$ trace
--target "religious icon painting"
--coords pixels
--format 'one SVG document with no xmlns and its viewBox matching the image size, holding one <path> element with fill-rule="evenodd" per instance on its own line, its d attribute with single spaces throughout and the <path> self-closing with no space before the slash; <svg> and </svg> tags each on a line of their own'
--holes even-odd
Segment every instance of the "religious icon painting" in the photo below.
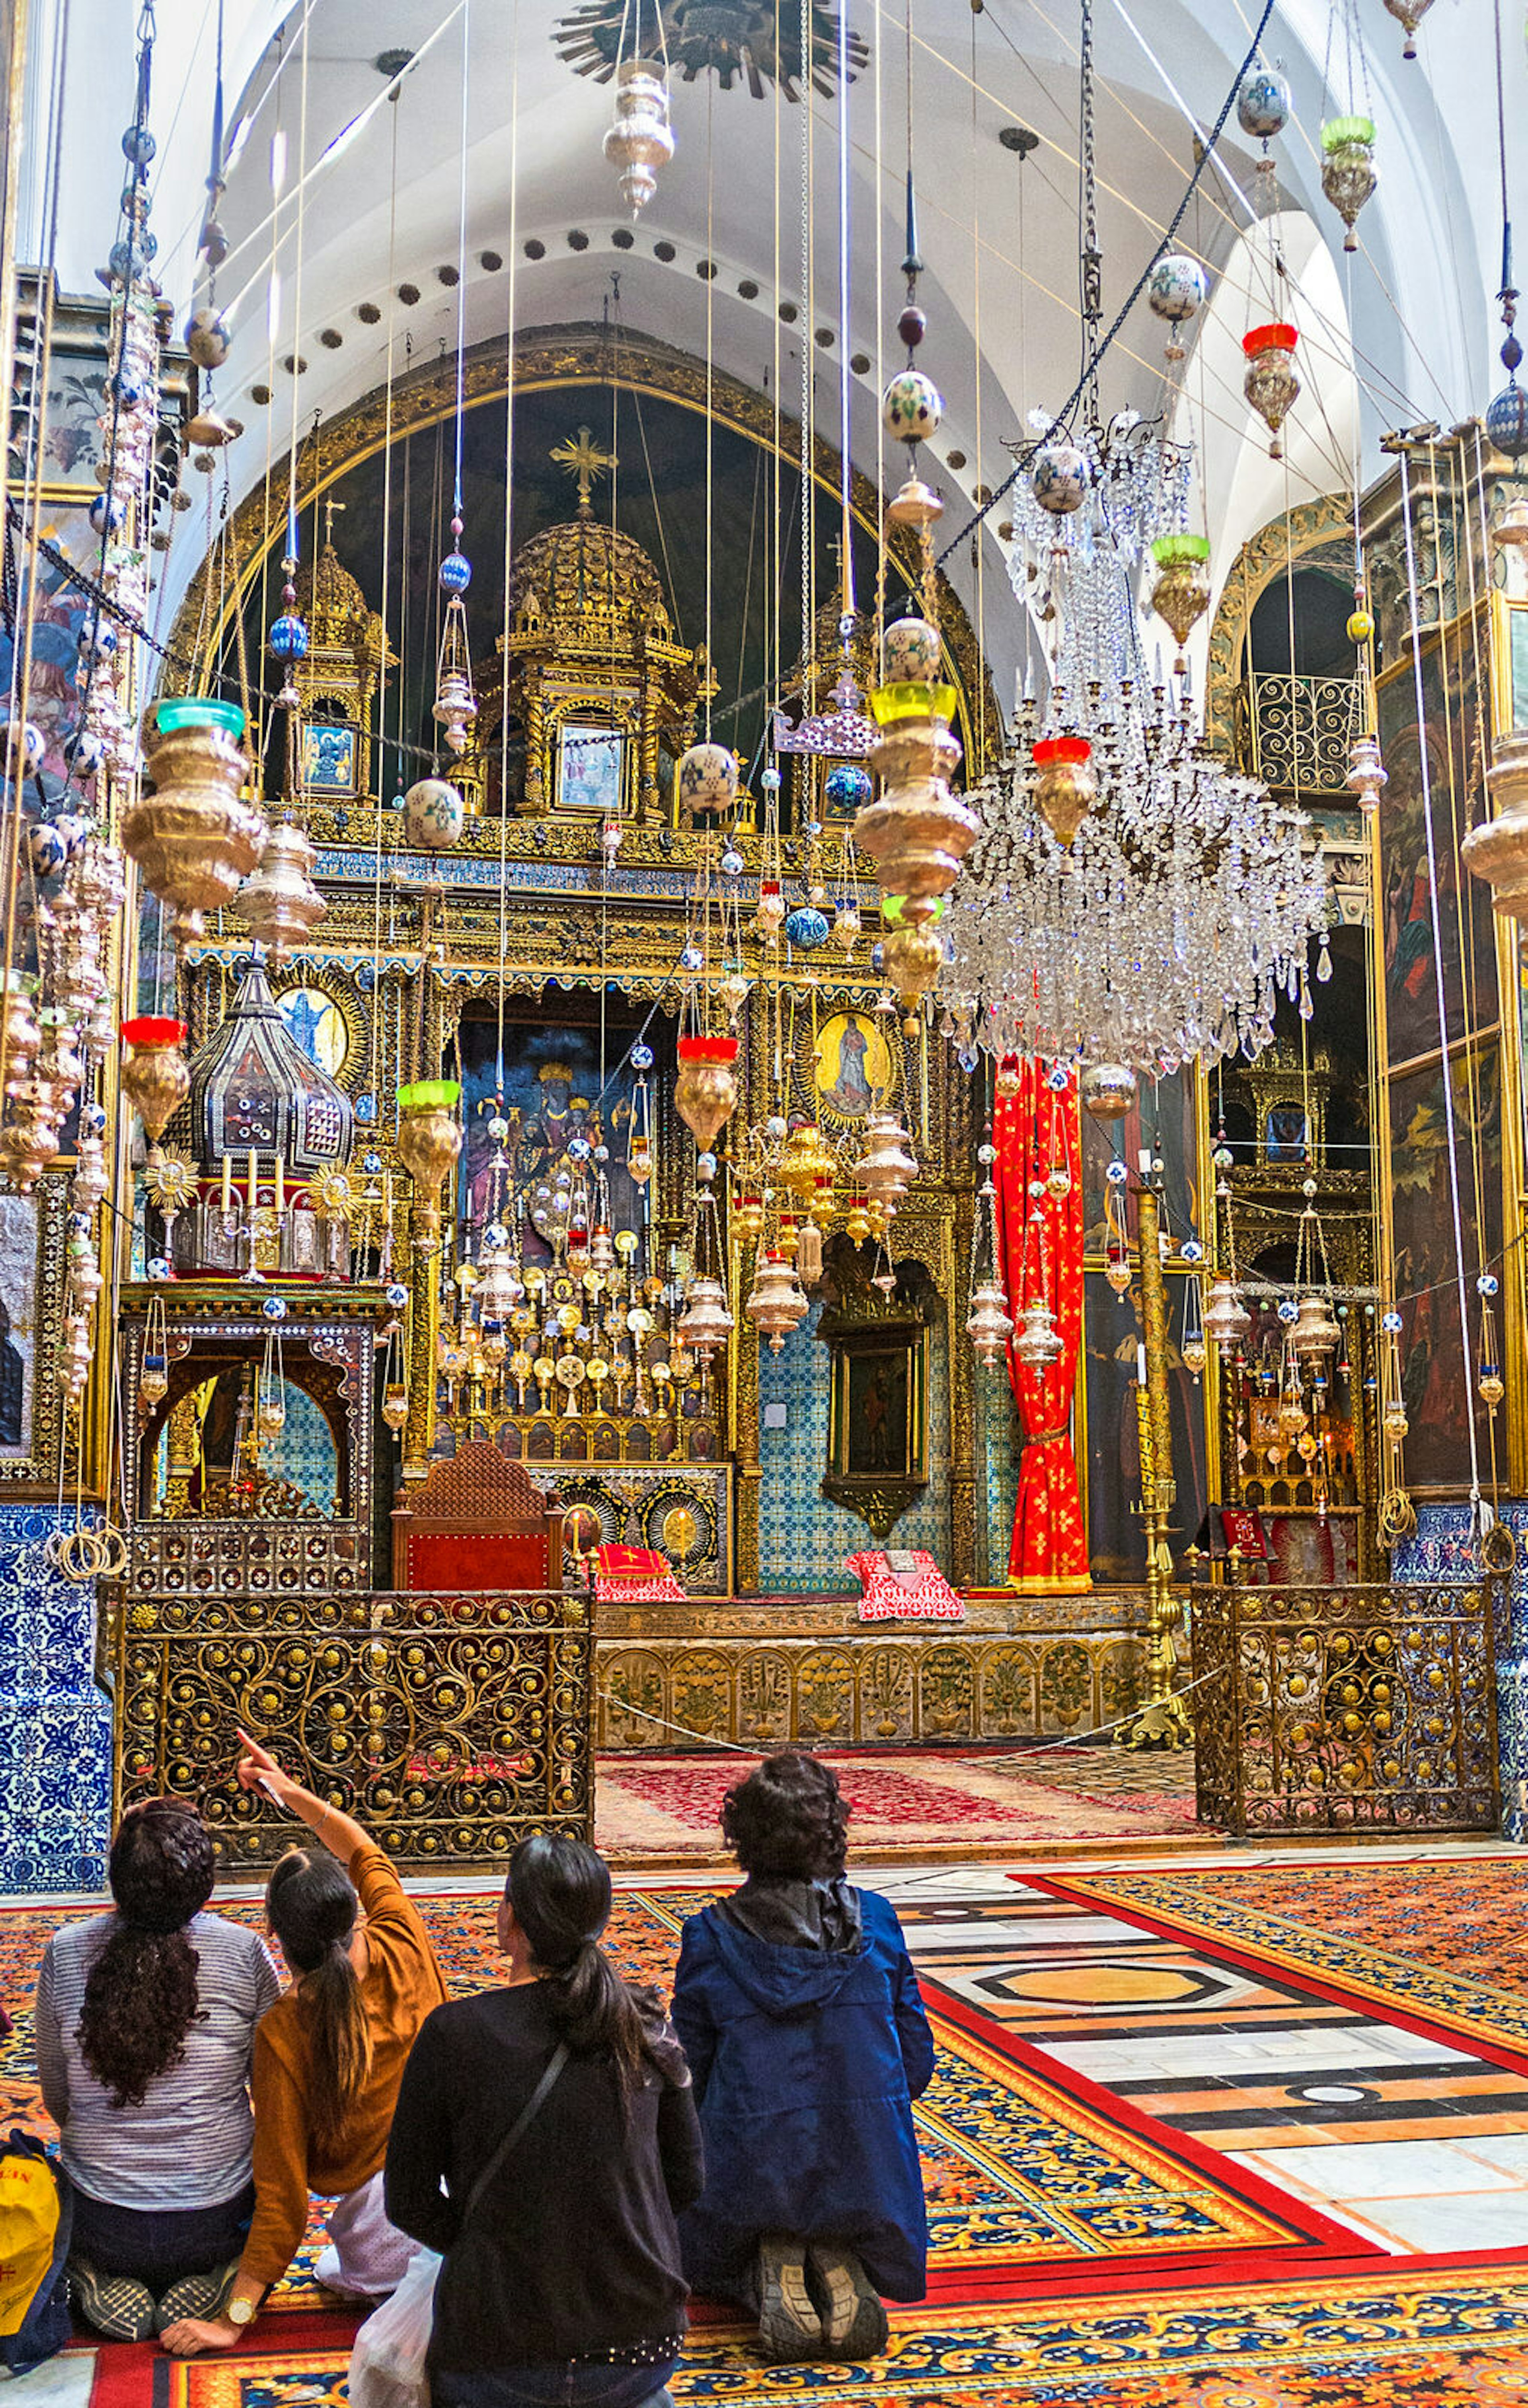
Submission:
<svg viewBox="0 0 1528 2408">
<path fill-rule="evenodd" d="M 826 1119 L 843 1124 L 858 1122 L 886 1102 L 894 1082 L 896 1067 L 890 1045 L 877 1020 L 867 1011 L 846 1010 L 832 1015 L 818 1031 L 813 1053 L 813 1082 L 816 1105 Z"/>
<path fill-rule="evenodd" d="M 356 732 L 353 726 L 318 722 L 306 724 L 302 730 L 302 781 L 310 791 L 323 795 L 350 795 L 355 792 L 357 768 Z"/>
<path fill-rule="evenodd" d="M 618 819 L 622 807 L 623 736 L 608 726 L 568 721 L 561 726 L 557 758 L 556 810 Z"/>
<path fill-rule="evenodd" d="M 22 1484 L 50 1481 L 58 1472 L 58 1387 L 43 1368 L 50 1363 L 61 1334 L 65 1278 L 65 1184 L 60 1177 L 49 1177 L 29 1196 L 0 1196 L 0 1481 Z"/>
<path fill-rule="evenodd" d="M 286 990 L 279 996 L 279 1008 L 288 1031 L 308 1056 L 332 1079 L 340 1077 L 351 1045 L 346 1018 L 337 1003 L 319 988 L 298 987 Z"/>
</svg>

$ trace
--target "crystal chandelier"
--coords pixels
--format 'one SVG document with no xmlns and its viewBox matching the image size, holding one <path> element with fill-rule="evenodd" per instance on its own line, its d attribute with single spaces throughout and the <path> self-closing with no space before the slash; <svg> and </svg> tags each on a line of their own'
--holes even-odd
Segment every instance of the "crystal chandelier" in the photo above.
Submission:
<svg viewBox="0 0 1528 2408">
<path fill-rule="evenodd" d="M 1027 698 L 1016 717 L 1016 753 L 981 799 L 983 830 L 948 911 L 944 990 L 962 1049 L 1120 1065 L 1158 1077 L 1189 1057 L 1257 1050 L 1271 1039 L 1276 990 L 1302 994 L 1306 940 L 1328 921 L 1319 848 L 1305 845 L 1305 818 L 1199 748 L 1188 679 L 1146 672 L 1132 578 L 1150 542 L 1182 525 L 1188 461 L 1132 423 L 1086 436 L 1080 498 L 1060 540 L 1025 519 L 1026 531 L 1048 546 L 1043 598 L 1054 631 L 1049 695 L 1044 707 Z M 1082 810 L 1056 808 L 1057 738 L 1087 743 L 1088 796 Z M 1036 468 L 1036 485 L 1054 494 L 1058 481 Z"/>
</svg>

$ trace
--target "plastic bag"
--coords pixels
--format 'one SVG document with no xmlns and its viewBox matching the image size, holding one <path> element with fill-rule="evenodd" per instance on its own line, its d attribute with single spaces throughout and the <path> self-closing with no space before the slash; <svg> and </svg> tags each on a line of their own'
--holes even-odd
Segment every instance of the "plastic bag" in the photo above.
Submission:
<svg viewBox="0 0 1528 2408">
<path fill-rule="evenodd" d="M 350 2360 L 349 2391 L 350 2408 L 430 2408 L 425 2359 L 432 2329 L 434 2292 L 441 2260 L 436 2253 L 422 2247 L 411 2260 L 397 2289 L 360 2326 Z"/>
</svg>

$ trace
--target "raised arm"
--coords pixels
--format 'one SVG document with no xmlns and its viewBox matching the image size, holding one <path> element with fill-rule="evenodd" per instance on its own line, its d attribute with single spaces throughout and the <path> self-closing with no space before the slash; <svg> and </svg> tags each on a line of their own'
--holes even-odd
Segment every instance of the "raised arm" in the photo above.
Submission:
<svg viewBox="0 0 1528 2408">
<path fill-rule="evenodd" d="M 238 1731 L 241 1753 L 236 1772 L 240 1787 L 248 1791 L 259 1788 L 278 1805 L 298 1816 L 331 1853 L 348 1865 L 357 1850 L 373 1845 L 368 1831 L 353 1819 L 285 1775 L 273 1756 L 240 1727 Z"/>
</svg>

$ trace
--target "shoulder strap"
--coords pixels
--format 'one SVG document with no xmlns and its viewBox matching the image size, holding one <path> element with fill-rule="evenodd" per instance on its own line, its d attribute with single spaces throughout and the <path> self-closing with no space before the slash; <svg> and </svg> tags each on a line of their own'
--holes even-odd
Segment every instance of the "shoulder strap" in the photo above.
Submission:
<svg viewBox="0 0 1528 2408">
<path fill-rule="evenodd" d="M 478 2208 L 486 2190 L 501 2170 L 550 2095 L 569 2061 L 569 2050 L 566 2042 L 558 2043 L 525 2107 L 475 2181 L 465 2204 L 458 2230 L 465 2229 Z"/>
</svg>

